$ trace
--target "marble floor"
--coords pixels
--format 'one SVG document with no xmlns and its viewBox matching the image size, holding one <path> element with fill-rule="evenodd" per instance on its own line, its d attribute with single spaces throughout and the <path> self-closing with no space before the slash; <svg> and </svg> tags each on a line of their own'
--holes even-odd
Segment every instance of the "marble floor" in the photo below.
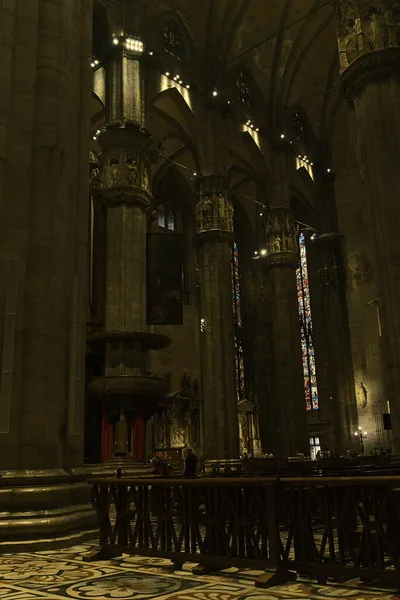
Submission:
<svg viewBox="0 0 400 600">
<path fill-rule="evenodd" d="M 254 580 L 260 572 L 232 568 L 215 575 L 205 576 L 194 576 L 191 571 L 192 565 L 186 564 L 183 571 L 175 571 L 167 559 L 125 556 L 107 561 L 88 562 L 86 558 L 89 552 L 95 548 L 95 544 L 84 544 L 70 549 L 0 556 L 0 600 L 34 600 L 42 599 L 53 600 L 64 598 L 95 600 L 111 599 L 162 600 L 276 600 L 329 600 L 346 597 L 350 600 L 389 600 L 400 597 L 394 589 L 381 589 L 363 586 L 354 581 L 345 584 L 324 586 L 302 580 L 263 591 L 254 587 Z"/>
</svg>

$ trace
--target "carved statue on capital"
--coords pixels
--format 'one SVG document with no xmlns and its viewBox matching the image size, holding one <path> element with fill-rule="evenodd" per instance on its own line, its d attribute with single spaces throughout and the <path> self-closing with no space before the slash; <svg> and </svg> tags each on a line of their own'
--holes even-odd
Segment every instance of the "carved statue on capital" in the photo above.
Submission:
<svg viewBox="0 0 400 600">
<path fill-rule="evenodd" d="M 200 181 L 199 197 L 196 208 L 196 231 L 198 234 L 207 231 L 222 231 L 233 232 L 233 205 L 227 197 L 226 191 L 221 183 L 221 178 L 216 176 L 203 177 Z"/>
<path fill-rule="evenodd" d="M 377 51 L 399 46 L 399 29 L 397 16 L 399 12 L 400 4 L 397 0 L 340 0 L 336 0 L 339 25 L 338 37 L 340 60 L 340 71 L 342 72 L 354 62 L 359 57 Z"/>
<path fill-rule="evenodd" d="M 290 253 L 297 252 L 297 245 L 294 224 L 290 212 L 284 208 L 278 208 L 270 210 L 267 220 L 266 227 L 267 252 L 269 255 L 283 252 Z"/>
<path fill-rule="evenodd" d="M 148 154 L 151 137 L 147 129 L 142 127 L 137 122 L 128 122 L 122 123 L 118 122 L 107 125 L 101 132 L 99 136 L 99 142 L 102 148 L 102 195 L 113 199 L 124 198 L 124 201 L 135 200 L 140 200 L 147 208 L 151 201 L 150 166 Z"/>
</svg>

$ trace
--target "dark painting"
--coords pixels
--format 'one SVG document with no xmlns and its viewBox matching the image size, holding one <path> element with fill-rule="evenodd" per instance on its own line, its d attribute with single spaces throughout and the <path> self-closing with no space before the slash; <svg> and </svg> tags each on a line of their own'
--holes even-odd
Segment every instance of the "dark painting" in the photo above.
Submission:
<svg viewBox="0 0 400 600">
<path fill-rule="evenodd" d="M 182 267 L 182 236 L 178 233 L 148 233 L 147 238 L 147 325 L 182 325 L 183 321 Z"/>
</svg>

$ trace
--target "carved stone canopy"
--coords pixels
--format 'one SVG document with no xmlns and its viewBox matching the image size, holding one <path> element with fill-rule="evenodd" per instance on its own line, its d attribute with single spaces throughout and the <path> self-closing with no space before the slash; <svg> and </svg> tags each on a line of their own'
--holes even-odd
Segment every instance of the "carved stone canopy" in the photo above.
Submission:
<svg viewBox="0 0 400 600">
<path fill-rule="evenodd" d="M 238 412 L 242 413 L 243 412 L 249 413 L 254 411 L 254 404 L 248 400 L 244 399 L 237 403 Z"/>
</svg>

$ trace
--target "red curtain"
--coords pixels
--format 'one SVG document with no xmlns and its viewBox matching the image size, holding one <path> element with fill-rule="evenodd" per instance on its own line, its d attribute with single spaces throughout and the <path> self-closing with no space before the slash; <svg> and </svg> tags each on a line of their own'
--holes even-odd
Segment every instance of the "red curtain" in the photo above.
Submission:
<svg viewBox="0 0 400 600">
<path fill-rule="evenodd" d="M 108 417 L 106 411 L 105 404 L 103 404 L 102 417 L 101 443 L 101 462 L 108 460 L 112 455 L 113 442 L 114 442 L 113 426 Z"/>
<path fill-rule="evenodd" d="M 137 414 L 134 420 L 132 428 L 132 451 L 133 457 L 137 460 L 142 462 L 145 461 L 145 420 L 141 414 Z"/>
</svg>

